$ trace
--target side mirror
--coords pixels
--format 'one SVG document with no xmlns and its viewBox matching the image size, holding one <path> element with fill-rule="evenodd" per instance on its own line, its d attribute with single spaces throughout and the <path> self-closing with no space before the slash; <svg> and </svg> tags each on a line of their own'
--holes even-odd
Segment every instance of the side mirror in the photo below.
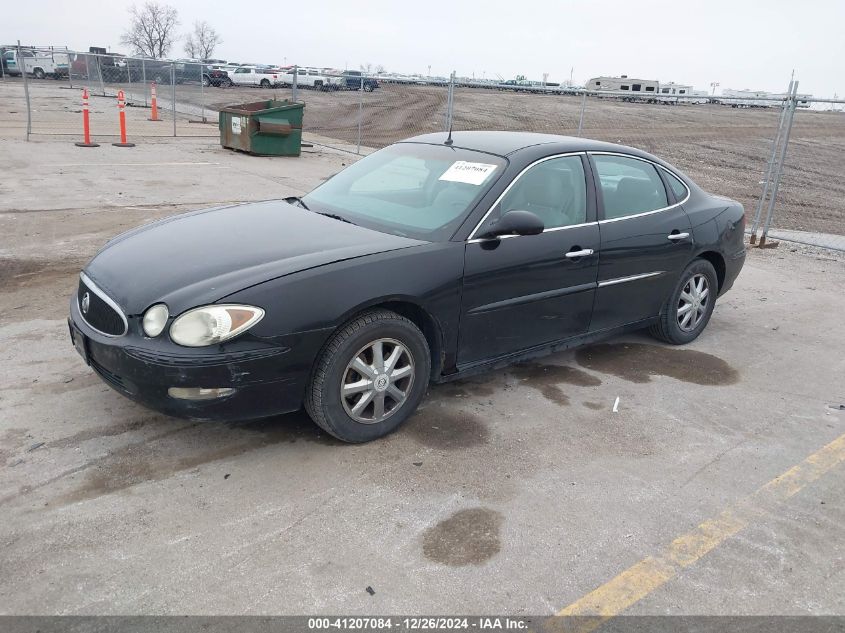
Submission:
<svg viewBox="0 0 845 633">
<path fill-rule="evenodd" d="M 512 210 L 507 212 L 495 223 L 490 228 L 485 237 L 495 237 L 512 234 L 519 235 L 536 235 L 542 233 L 545 227 L 543 221 L 535 214 L 529 211 L 523 210 Z"/>
</svg>

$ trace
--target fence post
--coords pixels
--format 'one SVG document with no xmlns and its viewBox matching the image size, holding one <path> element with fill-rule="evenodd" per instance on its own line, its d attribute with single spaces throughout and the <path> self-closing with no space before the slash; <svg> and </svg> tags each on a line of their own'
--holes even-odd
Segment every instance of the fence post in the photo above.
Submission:
<svg viewBox="0 0 845 633">
<path fill-rule="evenodd" d="M 789 100 L 787 99 L 783 104 L 779 120 L 779 125 L 772 146 L 772 151 L 764 178 L 762 192 L 756 208 L 752 223 L 751 232 L 749 243 L 753 245 L 756 243 L 758 229 L 763 207 L 766 201 L 769 190 L 769 185 L 772 178 L 784 125 L 789 107 Z M 791 96 L 794 80 L 790 80 L 788 92 Z"/>
<path fill-rule="evenodd" d="M 69 87 L 71 88 L 73 87 L 72 82 L 72 62 L 70 58 L 71 54 L 69 48 L 65 45 L 65 53 L 68 59 L 68 71 Z M 0 67 L 2 67 L 2 64 L 0 64 Z"/>
<path fill-rule="evenodd" d="M 31 107 L 26 68 L 25 61 L 22 55 L 20 40 L 17 41 L 17 63 L 21 71 L 24 87 L 27 112 L 26 142 L 28 141 L 31 133 Z"/>
<path fill-rule="evenodd" d="M 128 98 L 131 98 L 131 90 L 132 84 L 131 75 L 132 69 L 128 59 L 125 59 L 127 75 L 127 92 Z"/>
<path fill-rule="evenodd" d="M 292 101 L 295 102 L 297 101 L 298 93 L 297 84 L 298 86 L 298 66 L 294 64 L 293 68 L 292 91 Z"/>
<path fill-rule="evenodd" d="M 449 82 L 447 89 L 446 119 L 445 122 L 445 131 L 447 132 L 451 131 L 453 123 L 453 107 L 454 93 L 455 71 L 452 71 L 450 75 Z"/>
<path fill-rule="evenodd" d="M 148 105 L 148 99 L 147 101 L 148 89 L 146 79 L 145 64 L 145 60 L 141 58 L 142 81 L 144 88 L 144 95 L 145 107 L 149 106 Z"/>
<path fill-rule="evenodd" d="M 202 123 L 206 123 L 205 109 L 204 104 L 204 89 L 205 85 L 204 70 L 204 65 L 201 63 L 199 66 L 200 83 L 201 91 L 201 119 Z M 210 84 L 210 78 L 209 81 L 209 87 L 211 87 Z"/>
<path fill-rule="evenodd" d="M 583 123 L 585 111 L 587 94 L 586 89 L 583 94 L 579 120 L 578 127 L 577 136 L 582 136 Z"/>
<path fill-rule="evenodd" d="M 797 101 L 796 96 L 799 81 L 794 81 L 788 102 L 789 106 L 788 118 L 786 128 L 784 140 L 777 167 L 771 198 L 770 198 L 765 221 L 759 243 L 760 248 L 765 247 L 768 232 L 773 215 L 773 213 L 788 147 Z"/>
<path fill-rule="evenodd" d="M 172 102 L 173 135 L 175 137 L 177 136 L 176 125 L 176 90 L 175 63 L 171 62 L 170 67 Z"/>
<path fill-rule="evenodd" d="M 102 96 L 106 96 L 104 85 L 104 82 L 102 70 L 102 63 L 101 59 L 99 55 L 96 56 L 98 74 L 101 88 Z"/>
<path fill-rule="evenodd" d="M 356 154 L 360 154 L 362 131 L 363 107 L 364 81 L 363 72 L 360 79 L 359 92 L 359 105 L 357 133 L 357 143 Z"/>
</svg>

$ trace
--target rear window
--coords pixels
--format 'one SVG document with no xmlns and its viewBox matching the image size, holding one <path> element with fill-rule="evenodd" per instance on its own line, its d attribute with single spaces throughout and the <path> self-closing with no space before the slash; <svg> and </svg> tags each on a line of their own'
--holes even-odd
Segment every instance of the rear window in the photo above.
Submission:
<svg viewBox="0 0 845 633">
<path fill-rule="evenodd" d="M 663 172 L 666 176 L 668 182 L 678 202 L 682 201 L 688 196 L 688 190 L 685 184 L 679 179 L 667 170 L 663 170 Z"/>
</svg>

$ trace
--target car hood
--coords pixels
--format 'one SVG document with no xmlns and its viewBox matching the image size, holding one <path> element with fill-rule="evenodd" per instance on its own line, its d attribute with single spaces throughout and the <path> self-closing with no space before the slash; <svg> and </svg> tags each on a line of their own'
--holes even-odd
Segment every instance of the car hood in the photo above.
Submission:
<svg viewBox="0 0 845 633">
<path fill-rule="evenodd" d="M 280 200 L 209 209 L 175 216 L 124 233 L 111 240 L 86 266 L 85 273 L 130 315 L 137 315 L 156 302 L 165 302 L 173 315 L 203 303 L 211 303 L 240 290 L 288 274 L 344 260 L 424 244 L 417 240 L 383 233 L 326 217 Z"/>
</svg>

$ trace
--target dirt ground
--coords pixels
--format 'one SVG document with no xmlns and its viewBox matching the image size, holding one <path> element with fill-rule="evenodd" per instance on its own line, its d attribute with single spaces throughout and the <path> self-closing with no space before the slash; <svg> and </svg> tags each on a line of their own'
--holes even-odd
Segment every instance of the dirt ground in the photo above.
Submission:
<svg viewBox="0 0 845 633">
<path fill-rule="evenodd" d="M 416 415 L 390 438 L 362 446 L 341 445 L 320 432 L 302 413 L 245 423 L 195 423 L 155 414 L 115 394 L 88 369 L 68 341 L 66 316 L 80 268 L 107 239 L 130 227 L 186 210 L 232 201 L 269 199 L 302 193 L 348 164 L 349 154 L 313 147 L 298 158 L 258 158 L 222 150 L 214 137 L 164 139 L 135 107 L 129 122 L 151 134 L 134 148 L 76 148 L 69 138 L 47 136 L 26 144 L 12 129 L 0 143 L 0 475 L 0 614 L 295 614 L 480 613 L 544 614 L 614 608 L 628 614 L 845 615 L 845 412 L 842 314 L 845 310 L 845 259 L 823 251 L 794 247 L 752 252 L 733 290 L 718 302 L 710 327 L 691 345 L 674 349 L 637 334 L 433 389 Z M 622 608 L 598 597 L 619 586 L 633 600 Z M 659 581 L 642 575 L 643 561 L 661 561 Z M 17 109 L 0 90 L 0 111 Z"/>
<path fill-rule="evenodd" d="M 675 164 L 707 190 L 736 199 L 744 205 L 749 216 L 754 214 L 779 117 L 778 109 L 741 109 L 718 105 L 652 105 L 588 97 L 584 115 L 583 136 L 638 147 Z M 359 107 L 362 115 L 360 137 L 363 148 L 376 148 L 418 134 L 444 130 L 447 88 L 440 86 L 384 84 L 372 93 L 299 90 L 298 98 L 306 104 L 304 130 L 318 141 L 354 150 L 358 142 Z M 773 226 L 777 228 L 845 235 L 845 112 L 797 110 Z M 455 129 L 493 129 L 576 135 L 581 109 L 581 97 L 531 94 L 473 88 L 456 88 L 454 97 Z M 227 105 L 271 98 L 290 98 L 291 89 L 217 88 L 186 84 L 175 87 L 180 136 L 217 135 L 215 109 Z M 47 80 L 30 85 L 36 107 L 32 130 L 37 133 L 78 135 L 78 95 L 61 82 Z M 116 134 L 116 112 L 110 99 L 92 96 L 94 134 Z M 170 87 L 158 88 L 164 123 L 139 122 L 132 132 L 141 135 L 171 135 Z M 145 111 L 150 99 L 139 84 L 105 85 L 108 94 L 122 87 L 126 91 L 131 108 Z M 0 127 L 22 124 L 23 102 L 21 98 L 8 122 L 0 122 Z M 21 82 L 8 79 L 3 85 L 22 94 Z M 209 124 L 200 123 L 204 114 Z"/>
<path fill-rule="evenodd" d="M 717 105 L 653 105 L 587 98 L 582 136 L 632 146 L 652 153 L 679 167 L 707 190 L 739 200 L 753 216 L 778 122 L 779 109 L 740 109 Z M 845 235 L 845 113 L 801 110 L 796 113 L 774 227 Z M 298 91 L 306 105 L 305 130 L 352 143 L 356 143 L 359 100 L 363 102 L 362 144 L 377 148 L 413 135 L 444 130 L 447 91 L 444 87 L 386 84 L 372 93 Z M 577 134 L 582 99 L 577 96 L 543 95 L 458 87 L 454 97 L 454 129 L 467 130 L 493 129 L 568 134 Z M 250 99 L 266 93 L 255 89 L 225 90 L 238 99 Z"/>
</svg>

